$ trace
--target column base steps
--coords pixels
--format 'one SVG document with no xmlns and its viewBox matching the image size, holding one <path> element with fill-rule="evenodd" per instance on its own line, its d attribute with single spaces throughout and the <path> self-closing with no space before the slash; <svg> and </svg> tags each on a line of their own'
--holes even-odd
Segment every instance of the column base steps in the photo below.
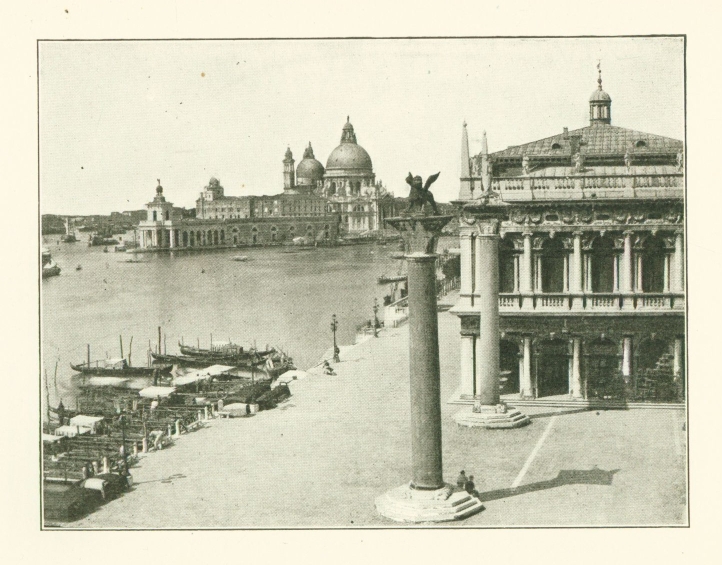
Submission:
<svg viewBox="0 0 722 565">
<path fill-rule="evenodd" d="M 464 519 L 485 509 L 480 500 L 464 491 L 459 491 L 451 485 L 446 485 L 440 489 L 432 490 L 418 490 L 411 488 L 411 484 L 406 484 L 391 490 L 376 498 L 375 505 L 378 513 L 385 517 L 397 522 L 417 523 L 450 521 Z"/>
<path fill-rule="evenodd" d="M 627 402 L 611 400 L 586 399 L 575 399 L 566 395 L 562 396 L 537 398 L 520 398 L 515 395 L 502 396 L 502 401 L 512 403 L 517 406 L 554 407 L 576 409 L 586 408 L 590 409 L 673 409 L 685 411 L 687 403 L 638 402 Z M 448 399 L 447 404 L 474 405 L 476 399 L 471 395 L 462 395 L 457 392 Z"/>
<path fill-rule="evenodd" d="M 469 427 L 481 427 L 489 429 L 510 429 L 524 427 L 532 422 L 527 415 L 514 408 L 507 408 L 505 412 L 500 412 L 493 406 L 482 406 L 480 411 L 476 412 L 473 408 L 462 410 L 455 415 L 454 419 L 458 425 Z"/>
</svg>

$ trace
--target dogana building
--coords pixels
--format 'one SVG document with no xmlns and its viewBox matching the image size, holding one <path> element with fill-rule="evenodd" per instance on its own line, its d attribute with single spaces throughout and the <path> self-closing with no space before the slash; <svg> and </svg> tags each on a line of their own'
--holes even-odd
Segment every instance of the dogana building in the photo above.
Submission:
<svg viewBox="0 0 722 565">
<path fill-rule="evenodd" d="M 589 125 L 489 154 L 485 132 L 480 155 L 470 156 L 466 122 L 462 131 L 460 194 L 462 280 L 459 301 L 454 310 L 461 320 L 460 386 L 455 401 L 472 402 L 481 383 L 478 379 L 484 362 L 477 353 L 480 336 L 480 288 L 496 283 L 482 263 L 481 239 L 489 234 L 479 226 L 484 204 L 493 199 L 499 217 L 493 228 L 498 254 L 499 363 L 502 391 L 506 398 L 630 402 L 683 402 L 685 386 L 685 321 L 684 150 L 682 141 L 620 127 L 612 123 L 612 98 L 603 89 L 600 69 L 597 87 L 589 99 Z"/>
</svg>

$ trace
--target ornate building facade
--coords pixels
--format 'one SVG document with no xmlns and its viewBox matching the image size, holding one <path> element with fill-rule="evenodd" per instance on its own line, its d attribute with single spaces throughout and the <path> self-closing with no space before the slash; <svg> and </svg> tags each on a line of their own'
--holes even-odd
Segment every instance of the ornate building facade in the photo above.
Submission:
<svg viewBox="0 0 722 565">
<path fill-rule="evenodd" d="M 553 397 L 560 399 L 675 402 L 683 399 L 685 384 L 685 280 L 683 143 L 678 140 L 619 127 L 611 124 L 611 97 L 602 89 L 601 70 L 597 88 L 589 99 L 590 121 L 588 126 L 489 154 L 484 133 L 481 153 L 470 158 L 466 123 L 463 128 L 460 183 L 462 280 L 459 301 L 454 310 L 461 320 L 461 362 L 458 400 L 471 402 L 477 393 L 480 360 L 477 351 L 479 339 L 480 288 L 493 282 L 480 264 L 482 238 L 494 237 L 498 245 L 499 277 L 499 361 L 503 385 L 502 393 L 530 399 Z M 498 223 L 482 221 L 490 203 L 497 212 Z"/>
</svg>

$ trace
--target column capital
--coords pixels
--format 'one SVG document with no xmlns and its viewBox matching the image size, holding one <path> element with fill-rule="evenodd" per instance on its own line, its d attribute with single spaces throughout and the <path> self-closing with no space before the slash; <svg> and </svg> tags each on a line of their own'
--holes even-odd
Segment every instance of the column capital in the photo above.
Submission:
<svg viewBox="0 0 722 565">
<path fill-rule="evenodd" d="M 632 230 L 625 230 L 622 232 L 625 237 L 629 237 L 633 236 L 635 232 Z"/>
<path fill-rule="evenodd" d="M 585 231 L 579 230 L 575 230 L 571 232 L 572 236 L 576 238 L 580 238 L 583 236 L 584 232 Z"/>
<path fill-rule="evenodd" d="M 495 218 L 487 218 L 481 219 L 476 223 L 477 230 L 477 235 L 484 236 L 492 236 L 499 237 L 500 220 Z"/>
<path fill-rule="evenodd" d="M 415 215 L 406 217 L 386 218 L 386 222 L 400 232 L 404 245 L 406 258 L 421 258 L 424 256 L 435 256 L 437 242 L 443 228 L 452 218 L 452 216 L 427 216 Z"/>
</svg>

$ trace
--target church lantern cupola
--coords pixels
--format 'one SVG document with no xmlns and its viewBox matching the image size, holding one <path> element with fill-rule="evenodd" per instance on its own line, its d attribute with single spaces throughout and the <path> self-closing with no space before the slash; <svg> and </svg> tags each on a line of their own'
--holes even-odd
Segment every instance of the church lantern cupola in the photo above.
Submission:
<svg viewBox="0 0 722 565">
<path fill-rule="evenodd" d="M 597 66 L 598 72 L 598 88 L 592 94 L 589 101 L 590 105 L 590 125 L 611 124 L 611 97 L 602 88 L 601 66 L 599 62 Z"/>
</svg>

